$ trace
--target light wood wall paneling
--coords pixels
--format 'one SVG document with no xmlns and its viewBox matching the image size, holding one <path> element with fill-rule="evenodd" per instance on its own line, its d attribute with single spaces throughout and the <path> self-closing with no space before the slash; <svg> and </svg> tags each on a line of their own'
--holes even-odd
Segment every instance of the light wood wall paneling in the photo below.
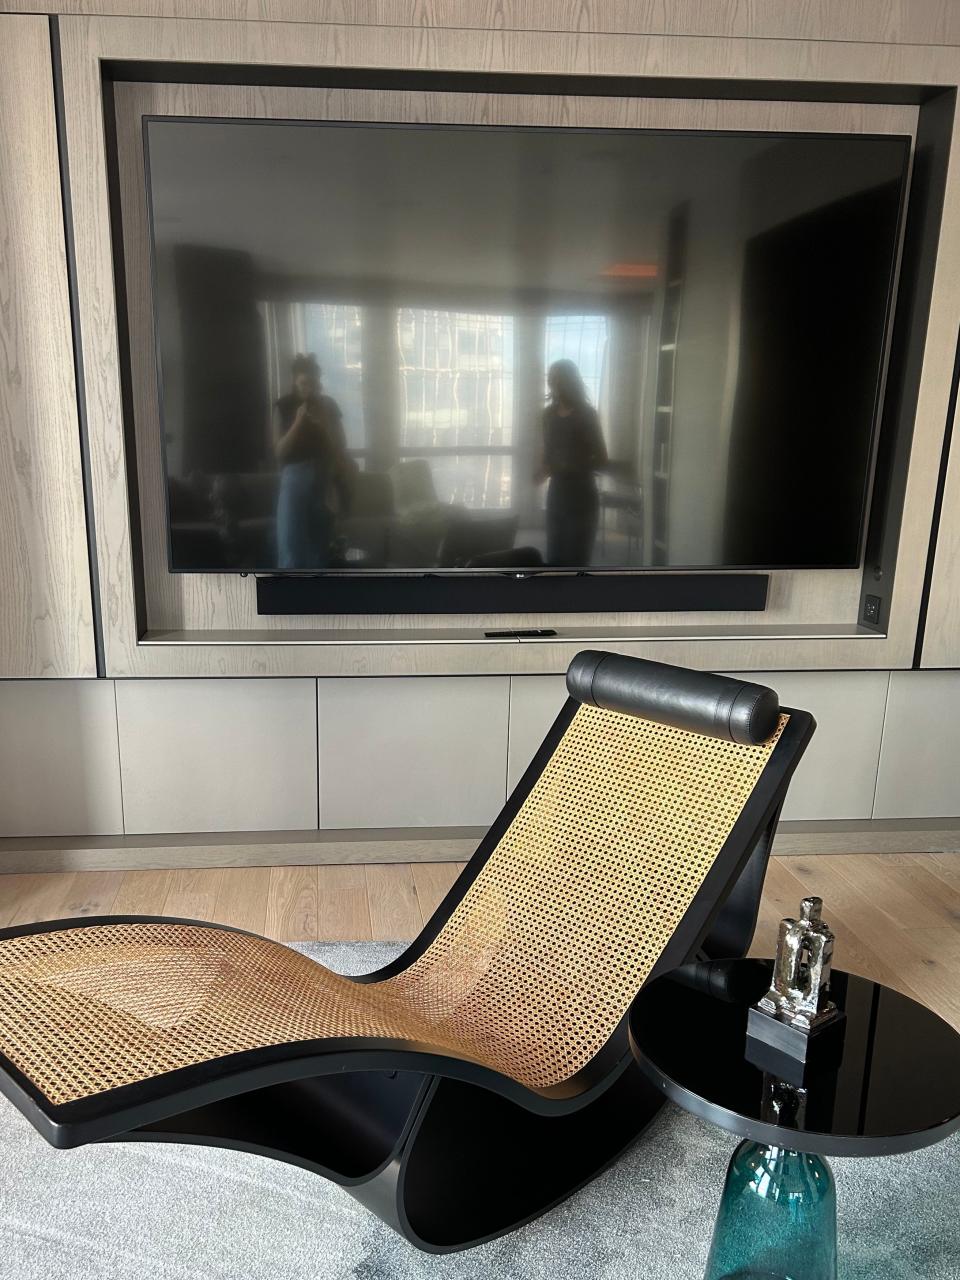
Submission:
<svg viewBox="0 0 960 1280">
<path fill-rule="evenodd" d="M 105 206 L 106 181 L 99 76 L 101 59 L 160 59 L 316 67 L 326 65 L 604 76 L 658 76 L 890 85 L 892 96 L 904 85 L 955 86 L 960 80 L 960 51 L 947 47 L 756 38 L 725 39 L 549 31 L 433 30 L 427 40 L 416 28 L 334 24 L 266 23 L 67 18 L 61 23 L 71 154 L 82 157 L 74 201 L 88 381 L 97 409 L 97 440 L 92 445 L 102 566 L 109 565 L 111 581 L 105 585 L 109 669 L 126 674 L 183 671 L 265 674 L 298 670 L 313 657 L 328 671 L 332 659 L 348 664 L 349 653 L 322 657 L 323 649 L 244 644 L 219 650 L 201 645 L 152 648 L 136 643 L 127 513 L 122 481 L 122 430 L 119 413 L 116 326 L 111 309 L 96 302 L 108 296 L 112 273 Z M 702 643 L 673 648 L 674 655 L 704 666 L 755 669 L 886 667 L 908 665 L 912 657 L 932 504 L 952 371 L 960 296 L 960 166 L 953 164 L 948 175 L 944 212 L 888 635 L 882 639 L 855 633 Z M 452 648 L 383 645 L 387 672 L 476 670 L 476 661 L 487 662 L 482 645 Z M 503 648 L 501 670 L 561 671 L 574 647 L 563 642 L 532 649 Z M 631 644 L 632 651 L 667 657 L 671 642 L 658 636 L 650 646 Z"/>
<path fill-rule="evenodd" d="M 946 463 L 946 469 L 924 627 L 921 664 L 924 668 L 960 667 L 960 427 L 957 422 L 960 412 L 955 408 L 950 445 Z"/>
<path fill-rule="evenodd" d="M 431 3 L 412 4 L 407 0 L 338 0 L 319 9 L 315 0 L 239 0 L 230 6 L 230 16 L 237 20 L 303 23 L 317 22 L 396 26 L 429 29 L 447 27 L 484 31 L 531 31 L 657 35 L 770 38 L 921 44 L 960 44 L 960 14 L 954 0 L 854 0 L 840 5 L 834 0 L 810 0 L 800 5 L 791 0 L 776 0 L 747 4 L 709 0 L 684 0 L 684 4 L 666 5 L 660 0 L 435 0 Z M 212 19 L 224 19 L 223 0 L 57 0 L 55 10 L 61 14 Z M 0 0 L 0 11 L 31 12 L 37 0 Z"/>
<path fill-rule="evenodd" d="M 460 123 L 499 122 L 588 126 L 869 131 L 913 134 L 917 112 L 912 108 L 857 104 L 727 102 L 718 100 L 566 98 L 439 94 L 168 84 L 121 84 L 115 89 L 134 394 L 136 402 L 138 484 L 144 545 L 146 608 L 150 634 L 205 629 L 259 633 L 268 640 L 273 630 L 316 632 L 315 617 L 260 618 L 256 612 L 254 580 L 231 575 L 175 576 L 168 574 L 165 488 L 159 443 L 162 433 L 159 413 L 141 120 L 146 115 L 253 118 L 445 121 Z M 807 625 L 814 616 L 835 627 L 838 621 L 856 617 L 860 590 L 860 571 L 782 572 L 774 573 L 763 627 Z M 632 617 L 622 615 L 491 617 L 484 620 L 485 627 L 568 625 L 587 633 L 634 621 L 652 635 L 656 627 L 676 635 L 677 617 L 651 613 Z M 452 620 L 433 616 L 358 619 L 346 616 L 324 620 L 331 633 L 368 624 L 382 633 L 449 628 Z M 465 656 L 472 670 L 507 670 L 537 656 L 534 650 L 521 657 L 514 648 L 487 650 L 480 636 Z M 688 626 L 749 629 L 754 621 L 748 614 L 690 614 L 682 620 Z M 441 654 L 425 645 L 414 672 L 425 662 L 460 671 L 461 655 L 446 647 Z M 366 665 L 380 658 L 366 649 L 354 650 Z M 327 663 L 334 655 L 328 652 L 313 659 Z M 468 626 L 473 619 L 464 617 L 452 621 Z"/>
<path fill-rule="evenodd" d="M 0 650 L 0 677 L 95 677 L 96 666 L 82 472 L 48 19 L 2 15 L 0 19 L 0 392 Z"/>
</svg>

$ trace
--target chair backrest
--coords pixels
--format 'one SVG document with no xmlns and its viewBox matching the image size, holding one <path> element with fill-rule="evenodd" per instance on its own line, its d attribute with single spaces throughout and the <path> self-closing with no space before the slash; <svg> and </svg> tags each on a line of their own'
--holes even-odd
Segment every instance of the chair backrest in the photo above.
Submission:
<svg viewBox="0 0 960 1280">
<path fill-rule="evenodd" d="M 430 990 L 437 1014 L 496 1057 L 500 1069 L 538 1090 L 553 1090 L 587 1067 L 621 1025 L 630 1004 L 648 978 L 692 958 L 762 834 L 775 822 L 792 771 L 814 728 L 810 714 L 780 708 L 774 691 L 742 681 L 611 654 L 584 652 L 573 661 L 566 677 L 570 697 L 523 779 L 461 878 L 415 945 L 392 966 L 391 980 L 416 988 L 419 1004 Z"/>
</svg>

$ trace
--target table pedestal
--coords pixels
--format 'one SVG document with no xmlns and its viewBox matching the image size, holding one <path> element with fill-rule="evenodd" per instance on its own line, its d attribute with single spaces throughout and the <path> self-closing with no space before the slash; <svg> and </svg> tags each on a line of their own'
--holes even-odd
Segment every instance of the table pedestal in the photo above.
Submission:
<svg viewBox="0 0 960 1280">
<path fill-rule="evenodd" d="M 744 1141 L 731 1157 L 717 1217 L 705 1280 L 837 1280 L 835 1184 L 828 1164 L 820 1156 Z"/>
</svg>

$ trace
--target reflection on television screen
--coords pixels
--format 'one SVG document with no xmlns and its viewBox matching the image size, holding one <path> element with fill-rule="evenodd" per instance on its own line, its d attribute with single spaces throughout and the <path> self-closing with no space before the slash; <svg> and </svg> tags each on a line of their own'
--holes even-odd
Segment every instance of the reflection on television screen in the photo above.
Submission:
<svg viewBox="0 0 960 1280">
<path fill-rule="evenodd" d="M 860 557 L 908 143 L 893 137 L 722 134 L 151 119 L 146 127 L 172 571 L 271 571 L 699 567 L 854 566 Z"/>
</svg>

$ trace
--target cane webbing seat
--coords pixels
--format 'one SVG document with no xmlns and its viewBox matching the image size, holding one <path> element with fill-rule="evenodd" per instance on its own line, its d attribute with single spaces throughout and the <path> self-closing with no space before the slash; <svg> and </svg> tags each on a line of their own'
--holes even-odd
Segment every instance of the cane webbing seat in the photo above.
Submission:
<svg viewBox="0 0 960 1280">
<path fill-rule="evenodd" d="M 115 923 L 0 940 L 0 1051 L 56 1105 L 219 1057 L 289 1041 L 361 1036 L 428 1044 L 487 1066 L 533 1089 L 554 1086 L 582 1069 L 606 1043 L 685 914 L 764 768 L 787 717 L 768 741 L 755 746 L 728 742 L 600 708 L 582 705 L 521 807 L 462 899 L 424 953 L 395 977 L 361 986 L 276 943 L 220 929 L 190 925 Z"/>
<path fill-rule="evenodd" d="M 780 708 L 773 691 L 745 682 L 607 654 L 583 653 L 567 672 L 570 697 L 510 800 L 420 937 L 397 959 L 374 974 L 345 978 L 280 943 L 213 923 L 132 916 L 53 922 L 0 930 L 0 1087 L 55 1146 L 121 1138 L 214 1142 L 293 1161 L 339 1181 L 420 1247 L 442 1251 L 489 1238 L 545 1210 L 608 1163 L 650 1119 L 662 1101 L 630 1058 L 626 1024 L 630 1005 L 647 980 L 700 954 L 743 954 L 752 934 L 769 846 L 788 782 L 814 725 L 808 713 Z M 520 1181 L 498 1177 L 500 1153 L 514 1150 L 522 1163 L 525 1143 L 541 1152 L 538 1176 Z"/>
</svg>

